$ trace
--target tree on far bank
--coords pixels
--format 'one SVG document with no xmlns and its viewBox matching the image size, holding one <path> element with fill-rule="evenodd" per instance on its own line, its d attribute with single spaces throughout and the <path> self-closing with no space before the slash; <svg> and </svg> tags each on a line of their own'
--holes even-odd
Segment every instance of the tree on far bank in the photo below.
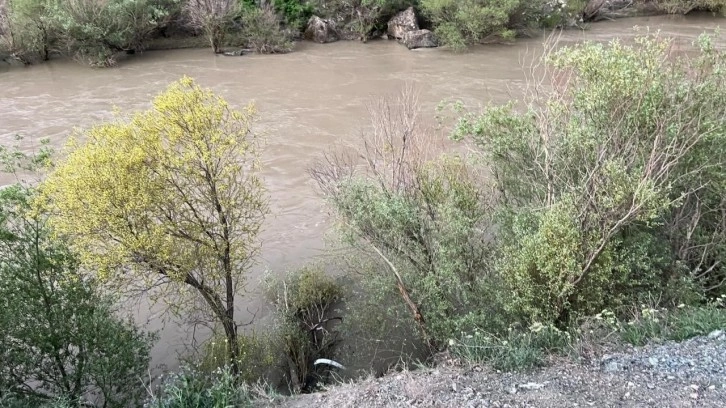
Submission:
<svg viewBox="0 0 726 408">
<path fill-rule="evenodd" d="M 238 364 L 237 328 L 234 317 L 236 296 L 246 272 L 259 249 L 256 239 L 268 208 L 266 195 L 259 173 L 259 139 L 250 129 L 255 113 L 252 104 L 240 111 L 232 109 L 224 100 L 186 76 L 155 98 L 151 109 L 134 115 L 129 121 L 117 120 L 96 126 L 82 135 L 85 142 L 71 141 L 68 155 L 49 176 L 42 189 L 54 213 L 52 224 L 62 235 L 70 238 L 83 263 L 99 271 L 100 278 L 122 290 L 133 287 L 153 290 L 154 297 L 165 301 L 174 313 L 203 318 L 223 329 L 228 346 L 229 362 L 236 373 Z"/>
<path fill-rule="evenodd" d="M 202 31 L 208 39 L 215 53 L 222 53 L 221 48 L 224 42 L 227 33 L 235 18 L 239 17 L 241 11 L 240 0 L 187 0 L 184 6 L 184 11 L 188 20 L 188 24 L 192 29 Z"/>
</svg>

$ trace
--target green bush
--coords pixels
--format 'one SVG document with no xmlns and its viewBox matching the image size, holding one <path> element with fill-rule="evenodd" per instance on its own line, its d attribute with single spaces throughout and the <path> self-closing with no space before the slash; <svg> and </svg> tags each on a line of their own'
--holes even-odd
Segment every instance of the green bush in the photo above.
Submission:
<svg viewBox="0 0 726 408">
<path fill-rule="evenodd" d="M 521 0 L 420 0 L 421 12 L 434 24 L 434 32 L 442 43 L 458 51 L 465 49 L 467 45 L 475 44 L 490 36 L 497 35 L 507 38 L 512 38 L 514 32 L 510 30 L 510 20 L 513 14 L 521 9 Z"/>
<path fill-rule="evenodd" d="M 47 227 L 45 214 L 37 212 L 32 206 L 34 192 L 20 183 L 0 189 L 0 307 L 3 311 L 0 317 L 0 396 L 3 406 L 56 406 L 55 399 L 66 402 L 68 406 L 78 406 L 85 403 L 101 406 L 121 408 L 139 402 L 144 392 L 143 382 L 150 358 L 149 353 L 153 337 L 141 331 L 130 322 L 119 319 L 110 299 L 100 293 L 96 284 L 79 270 L 78 262 L 61 241 L 56 240 Z M 29 163 L 24 155 L 0 148 L 0 160 L 7 171 Z M 45 160 L 45 154 L 30 161 L 29 169 Z"/>
<path fill-rule="evenodd" d="M 290 33 L 282 28 L 280 18 L 271 7 L 264 7 L 262 8 L 247 8 L 243 10 L 241 18 L 242 29 L 241 34 L 243 40 L 247 46 L 253 48 L 256 52 L 263 53 L 284 53 L 292 50 L 293 45 Z"/>
<path fill-rule="evenodd" d="M 142 50 L 147 39 L 166 17 L 169 12 L 163 3 L 152 0 L 111 0 L 107 1 L 87 0 L 50 0 L 47 9 L 49 17 L 56 28 L 60 39 L 62 51 L 72 56 L 77 60 L 93 66 L 111 66 L 115 64 L 115 56 L 119 51 Z"/>
<path fill-rule="evenodd" d="M 663 11 L 670 14 L 686 14 L 694 10 L 709 11 L 722 14 L 726 12 L 726 0 L 656 0 L 655 3 L 658 8 Z"/>
<path fill-rule="evenodd" d="M 486 241 L 487 215 L 487 196 L 480 190 L 473 167 L 463 158 L 431 155 L 428 150 L 434 141 L 418 128 L 415 96 L 409 89 L 397 99 L 387 98 L 371 106 L 371 130 L 363 135 L 364 150 L 351 153 L 355 157 L 366 157 L 366 165 L 361 170 L 344 156 L 331 157 L 315 166 L 311 172 L 333 207 L 348 242 L 357 246 L 380 261 L 378 268 L 366 268 L 365 280 L 380 285 L 370 296 L 377 296 L 381 293 L 398 297 L 398 303 L 407 310 L 407 320 L 418 327 L 419 332 L 432 348 L 437 349 L 445 345 L 450 336 L 478 319 L 485 319 L 490 326 L 497 319 L 495 293 L 496 279 L 489 274 L 489 246 Z"/>
<path fill-rule="evenodd" d="M 527 330 L 516 330 L 509 328 L 504 335 L 490 334 L 477 330 L 463 336 L 458 340 L 449 341 L 449 349 L 455 355 L 469 362 L 481 364 L 489 364 L 496 369 L 507 371 L 518 371 L 530 369 L 544 365 L 546 354 L 568 352 L 572 342 L 571 334 L 559 330 L 552 326 L 545 326 L 541 324 L 534 324 Z"/>
<path fill-rule="evenodd" d="M 179 372 L 173 373 L 166 377 L 158 388 L 147 400 L 144 405 L 145 408 L 204 408 L 251 407 L 254 396 L 249 386 L 237 380 L 230 369 L 226 367 L 217 369 L 209 375 L 186 367 L 182 367 Z"/>
<path fill-rule="evenodd" d="M 273 2 L 275 11 L 281 15 L 286 26 L 291 29 L 299 32 L 304 30 L 306 23 L 313 14 L 314 8 L 310 1 L 306 0 L 276 0 Z"/>
<path fill-rule="evenodd" d="M 30 63 L 40 60 L 48 60 L 57 42 L 57 30 L 49 12 L 50 0 L 10 0 L 7 5 L 8 7 L 6 20 L 1 37 L 6 49 L 15 57 L 25 63 Z"/>
<path fill-rule="evenodd" d="M 527 321 L 554 322 L 565 327 L 578 316 L 640 302 L 648 293 L 667 293 L 677 300 L 699 284 L 701 295 L 723 290 L 724 270 L 720 262 L 726 242 L 724 227 L 724 158 L 726 101 L 719 94 L 726 84 L 726 56 L 714 49 L 708 36 L 699 40 L 701 51 L 695 58 L 671 56 L 668 41 L 654 36 L 642 36 L 631 46 L 614 41 L 607 45 L 587 43 L 551 53 L 553 88 L 538 93 L 522 111 L 510 106 L 488 108 L 483 115 L 464 115 L 456 128 L 455 137 L 469 135 L 481 151 L 498 193 L 497 231 L 501 254 L 496 264 L 497 274 L 507 281 L 512 297 L 508 309 Z M 672 288 L 674 282 L 686 282 L 682 289 Z"/>
<path fill-rule="evenodd" d="M 671 310 L 645 306 L 633 312 L 627 322 L 617 321 L 617 328 L 621 338 L 626 342 L 637 346 L 641 346 L 650 342 L 671 340 L 680 341 L 694 337 L 707 335 L 713 331 L 726 329 L 726 310 L 724 306 L 726 295 L 723 295 L 705 305 L 696 307 L 682 304 Z"/>
<path fill-rule="evenodd" d="M 279 363 L 279 341 L 273 337 L 274 333 L 252 333 L 247 335 L 239 334 L 238 339 L 238 361 L 239 371 L 237 375 L 239 380 L 249 384 L 253 384 L 267 379 L 272 367 Z M 204 344 L 200 352 L 201 356 L 196 365 L 201 372 L 211 373 L 218 369 L 224 368 L 229 362 L 228 343 L 224 335 L 215 335 Z"/>
</svg>

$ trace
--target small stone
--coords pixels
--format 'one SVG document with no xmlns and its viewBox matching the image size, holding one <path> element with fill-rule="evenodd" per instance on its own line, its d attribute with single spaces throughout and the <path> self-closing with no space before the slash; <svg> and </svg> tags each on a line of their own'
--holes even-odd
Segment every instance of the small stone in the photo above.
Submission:
<svg viewBox="0 0 726 408">
<path fill-rule="evenodd" d="M 668 375 L 667 378 L 669 380 L 674 380 L 675 378 L 674 376 Z"/>
<path fill-rule="evenodd" d="M 510 388 L 506 391 L 510 394 L 516 394 L 517 392 L 517 388 L 518 387 L 514 386 Z"/>
<path fill-rule="evenodd" d="M 712 391 L 715 390 L 716 386 L 715 388 L 715 385 L 710 385 L 708 388 L 708 390 Z"/>
<path fill-rule="evenodd" d="M 654 367 L 658 366 L 658 362 L 659 363 L 658 359 L 654 357 L 650 357 L 648 360 L 650 365 Z"/>
<path fill-rule="evenodd" d="M 692 384 L 688 387 L 695 391 L 698 391 L 699 390 L 699 386 L 695 384 Z"/>
<path fill-rule="evenodd" d="M 693 399 L 698 399 L 699 395 L 696 393 L 691 393 L 690 396 Z"/>
<path fill-rule="evenodd" d="M 620 371 L 620 365 L 615 361 L 611 361 L 604 364 L 604 368 L 603 368 L 605 372 L 613 372 Z"/>
<path fill-rule="evenodd" d="M 532 382 L 528 382 L 530 383 L 522 384 L 518 385 L 518 389 L 519 388 L 526 390 L 537 390 L 542 388 L 546 385 L 544 384 Z"/>
<path fill-rule="evenodd" d="M 452 383 L 452 390 L 455 392 L 457 392 L 457 387 L 456 383 Z"/>
<path fill-rule="evenodd" d="M 724 331 L 722 330 L 715 330 L 708 334 L 708 338 L 713 339 L 717 339 L 723 336 L 724 335 Z"/>
<path fill-rule="evenodd" d="M 629 393 L 631 392 L 627 392 L 623 395 L 622 399 L 625 400 L 629 398 L 631 394 Z"/>
<path fill-rule="evenodd" d="M 632 382 L 628 382 L 627 384 L 627 388 L 634 388 L 635 386 L 636 385 Z"/>
</svg>

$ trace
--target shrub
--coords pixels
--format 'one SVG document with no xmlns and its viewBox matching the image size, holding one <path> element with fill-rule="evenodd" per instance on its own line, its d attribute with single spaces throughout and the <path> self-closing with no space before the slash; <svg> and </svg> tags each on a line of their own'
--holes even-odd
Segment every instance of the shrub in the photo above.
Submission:
<svg viewBox="0 0 726 408">
<path fill-rule="evenodd" d="M 138 51 L 143 49 L 146 41 L 152 32 L 165 22 L 177 0 L 71 0 L 67 1 L 49 0 L 11 0 L 6 31 L 3 35 L 4 41 L 15 57 L 27 63 L 40 59 L 47 60 L 53 51 L 65 52 L 80 61 L 95 66 L 109 66 L 115 64 L 115 54 L 120 51 Z"/>
<path fill-rule="evenodd" d="M 4 311 L 0 316 L 0 397 L 3 406 L 59 406 L 53 402 L 56 398 L 70 406 L 86 404 L 122 408 L 138 402 L 144 391 L 142 379 L 148 367 L 152 336 L 142 332 L 130 322 L 119 319 L 110 299 L 101 293 L 95 281 L 82 273 L 78 262 L 61 240 L 54 238 L 46 223 L 46 214 L 31 207 L 35 193 L 21 183 L 0 189 L 0 307 Z M 0 149 L 0 160 L 11 169 L 26 158 L 21 154 Z M 44 161 L 41 155 L 35 163 Z"/>
<path fill-rule="evenodd" d="M 222 53 L 221 47 L 224 43 L 227 34 L 234 25 L 234 21 L 238 18 L 243 7 L 238 0 L 185 0 L 186 2 L 183 9 L 187 19 L 187 23 L 190 28 L 198 31 L 202 31 L 207 38 L 212 48 L 215 53 Z"/>
<path fill-rule="evenodd" d="M 463 50 L 466 46 L 477 43 L 492 35 L 499 35 L 505 38 L 511 38 L 514 34 L 509 28 L 510 17 L 520 9 L 520 0 L 421 0 L 420 4 L 422 12 L 434 24 L 434 31 L 442 43 L 458 51 Z"/>
<path fill-rule="evenodd" d="M 545 326 L 536 322 L 527 330 L 517 330 L 510 328 L 502 335 L 490 334 L 477 330 L 463 336 L 458 340 L 449 341 L 450 350 L 453 354 L 471 363 L 489 364 L 497 370 L 514 371 L 527 370 L 544 365 L 546 355 L 552 353 L 561 353 L 570 350 L 571 338 L 569 332 L 564 332 L 552 326 Z"/>
<path fill-rule="evenodd" d="M 310 1 L 306 0 L 276 0 L 273 2 L 275 11 L 283 16 L 284 24 L 289 28 L 293 30 L 300 31 L 304 30 L 306 23 L 313 14 L 314 8 Z"/>
<path fill-rule="evenodd" d="M 408 309 L 410 322 L 415 322 L 425 340 L 435 349 L 443 346 L 452 333 L 457 333 L 466 321 L 482 315 L 490 316 L 493 308 L 491 288 L 496 283 L 488 273 L 489 247 L 485 241 L 487 222 L 487 198 L 479 188 L 472 167 L 464 159 L 431 153 L 434 143 L 429 134 L 420 129 L 417 120 L 418 111 L 415 94 L 409 89 L 397 99 L 387 98 L 369 107 L 372 129 L 363 134 L 364 148 L 349 157 L 362 157 L 365 161 L 363 168 L 359 168 L 344 155 L 329 157 L 310 170 L 336 212 L 343 232 L 349 241 L 380 260 L 380 267 L 371 269 L 374 274 L 365 280 L 380 279 L 384 284 L 378 289 L 389 294 L 394 287 L 401 303 Z"/>
<path fill-rule="evenodd" d="M 726 326 L 726 310 L 724 306 L 726 295 L 722 295 L 704 305 L 695 307 L 682 304 L 672 310 L 651 306 L 642 305 L 640 309 L 634 310 L 627 321 L 617 321 L 617 328 L 623 340 L 633 345 L 640 346 L 655 341 L 665 341 L 669 340 L 680 341 L 694 337 L 706 335 L 716 330 L 723 330 Z"/>
<path fill-rule="evenodd" d="M 254 395 L 249 386 L 239 381 L 228 367 L 220 368 L 210 374 L 206 374 L 188 367 L 182 367 L 180 371 L 169 375 L 158 388 L 147 400 L 144 405 L 145 408 L 197 408 L 248 407 L 252 406 Z"/>
<path fill-rule="evenodd" d="M 631 47 L 614 40 L 609 45 L 586 43 L 551 54 L 553 88 L 536 94 L 522 114 L 511 106 L 488 108 L 483 115 L 463 116 L 455 132 L 455 138 L 470 135 L 483 154 L 498 192 L 497 235 L 502 245 L 496 268 L 499 275 L 508 282 L 512 297 L 510 309 L 525 319 L 567 325 L 574 317 L 634 303 L 649 292 L 664 292 L 672 282 L 698 282 L 703 293 L 722 289 L 724 272 L 718 260 L 724 246 L 723 213 L 724 146 L 726 105 L 719 92 L 726 84 L 725 55 L 714 50 L 708 37 L 700 38 L 701 53 L 694 58 L 671 56 L 668 41 L 654 36 L 642 36 Z M 695 253 L 683 249 L 699 247 Z"/>
<path fill-rule="evenodd" d="M 656 0 L 655 3 L 658 8 L 669 14 L 686 14 L 694 10 L 711 11 L 715 13 L 726 13 L 726 1 L 722 0 Z"/>
<path fill-rule="evenodd" d="M 115 64 L 115 54 L 120 51 L 133 50 L 142 50 L 147 39 L 168 14 L 168 10 L 159 3 L 152 0 L 110 0 L 106 1 L 92 0 L 66 0 L 51 2 L 48 8 L 54 25 L 58 31 L 63 50 L 79 61 L 95 66 L 110 66 Z"/>
<path fill-rule="evenodd" d="M 8 9 L 5 16 L 0 15 L 0 20 L 5 20 L 4 24 L 0 21 L 1 37 L 6 49 L 16 58 L 25 63 L 30 63 L 40 60 L 48 60 L 54 48 L 57 38 L 57 30 L 50 14 L 51 0 L 12 0 L 8 2 Z"/>
<path fill-rule="evenodd" d="M 280 18 L 271 7 L 266 6 L 261 8 L 248 8 L 243 11 L 241 19 L 242 28 L 241 35 L 247 46 L 253 48 L 256 52 L 263 53 L 284 53 L 292 50 L 293 45 L 289 31 L 282 29 Z"/>
<path fill-rule="evenodd" d="M 272 367 L 279 363 L 279 340 L 273 337 L 275 333 L 252 333 L 250 334 L 239 334 L 238 339 L 238 350 L 237 355 L 239 370 L 238 379 L 248 384 L 253 384 L 267 379 Z M 205 343 L 200 352 L 201 357 L 198 363 L 199 372 L 211 373 L 228 365 L 229 343 L 224 336 L 215 335 Z"/>
<path fill-rule="evenodd" d="M 333 306 L 342 298 L 342 288 L 321 269 L 313 267 L 306 267 L 287 275 L 281 280 L 268 280 L 268 297 L 275 306 L 278 326 L 274 335 L 279 339 L 290 383 L 294 392 L 310 391 L 321 377 L 314 363 L 319 358 L 333 359 L 338 339 L 337 331 L 330 328 L 329 322 L 342 319 L 333 314 Z"/>
</svg>

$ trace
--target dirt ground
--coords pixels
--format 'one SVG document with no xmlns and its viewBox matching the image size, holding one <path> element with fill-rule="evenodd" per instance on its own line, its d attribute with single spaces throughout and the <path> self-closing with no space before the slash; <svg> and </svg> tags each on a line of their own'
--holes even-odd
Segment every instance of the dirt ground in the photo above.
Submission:
<svg viewBox="0 0 726 408">
<path fill-rule="evenodd" d="M 599 356 L 587 362 L 576 362 L 568 358 L 558 358 L 546 367 L 530 373 L 505 373 L 481 366 L 464 365 L 452 359 L 445 359 L 435 368 L 392 373 L 380 378 L 369 378 L 356 383 L 339 385 L 320 393 L 303 395 L 274 402 L 262 402 L 262 406 L 270 406 L 290 408 L 319 407 L 503 407 L 726 407 L 726 334 L 721 330 L 713 335 L 692 339 L 685 342 L 648 346 L 610 355 Z"/>
</svg>

